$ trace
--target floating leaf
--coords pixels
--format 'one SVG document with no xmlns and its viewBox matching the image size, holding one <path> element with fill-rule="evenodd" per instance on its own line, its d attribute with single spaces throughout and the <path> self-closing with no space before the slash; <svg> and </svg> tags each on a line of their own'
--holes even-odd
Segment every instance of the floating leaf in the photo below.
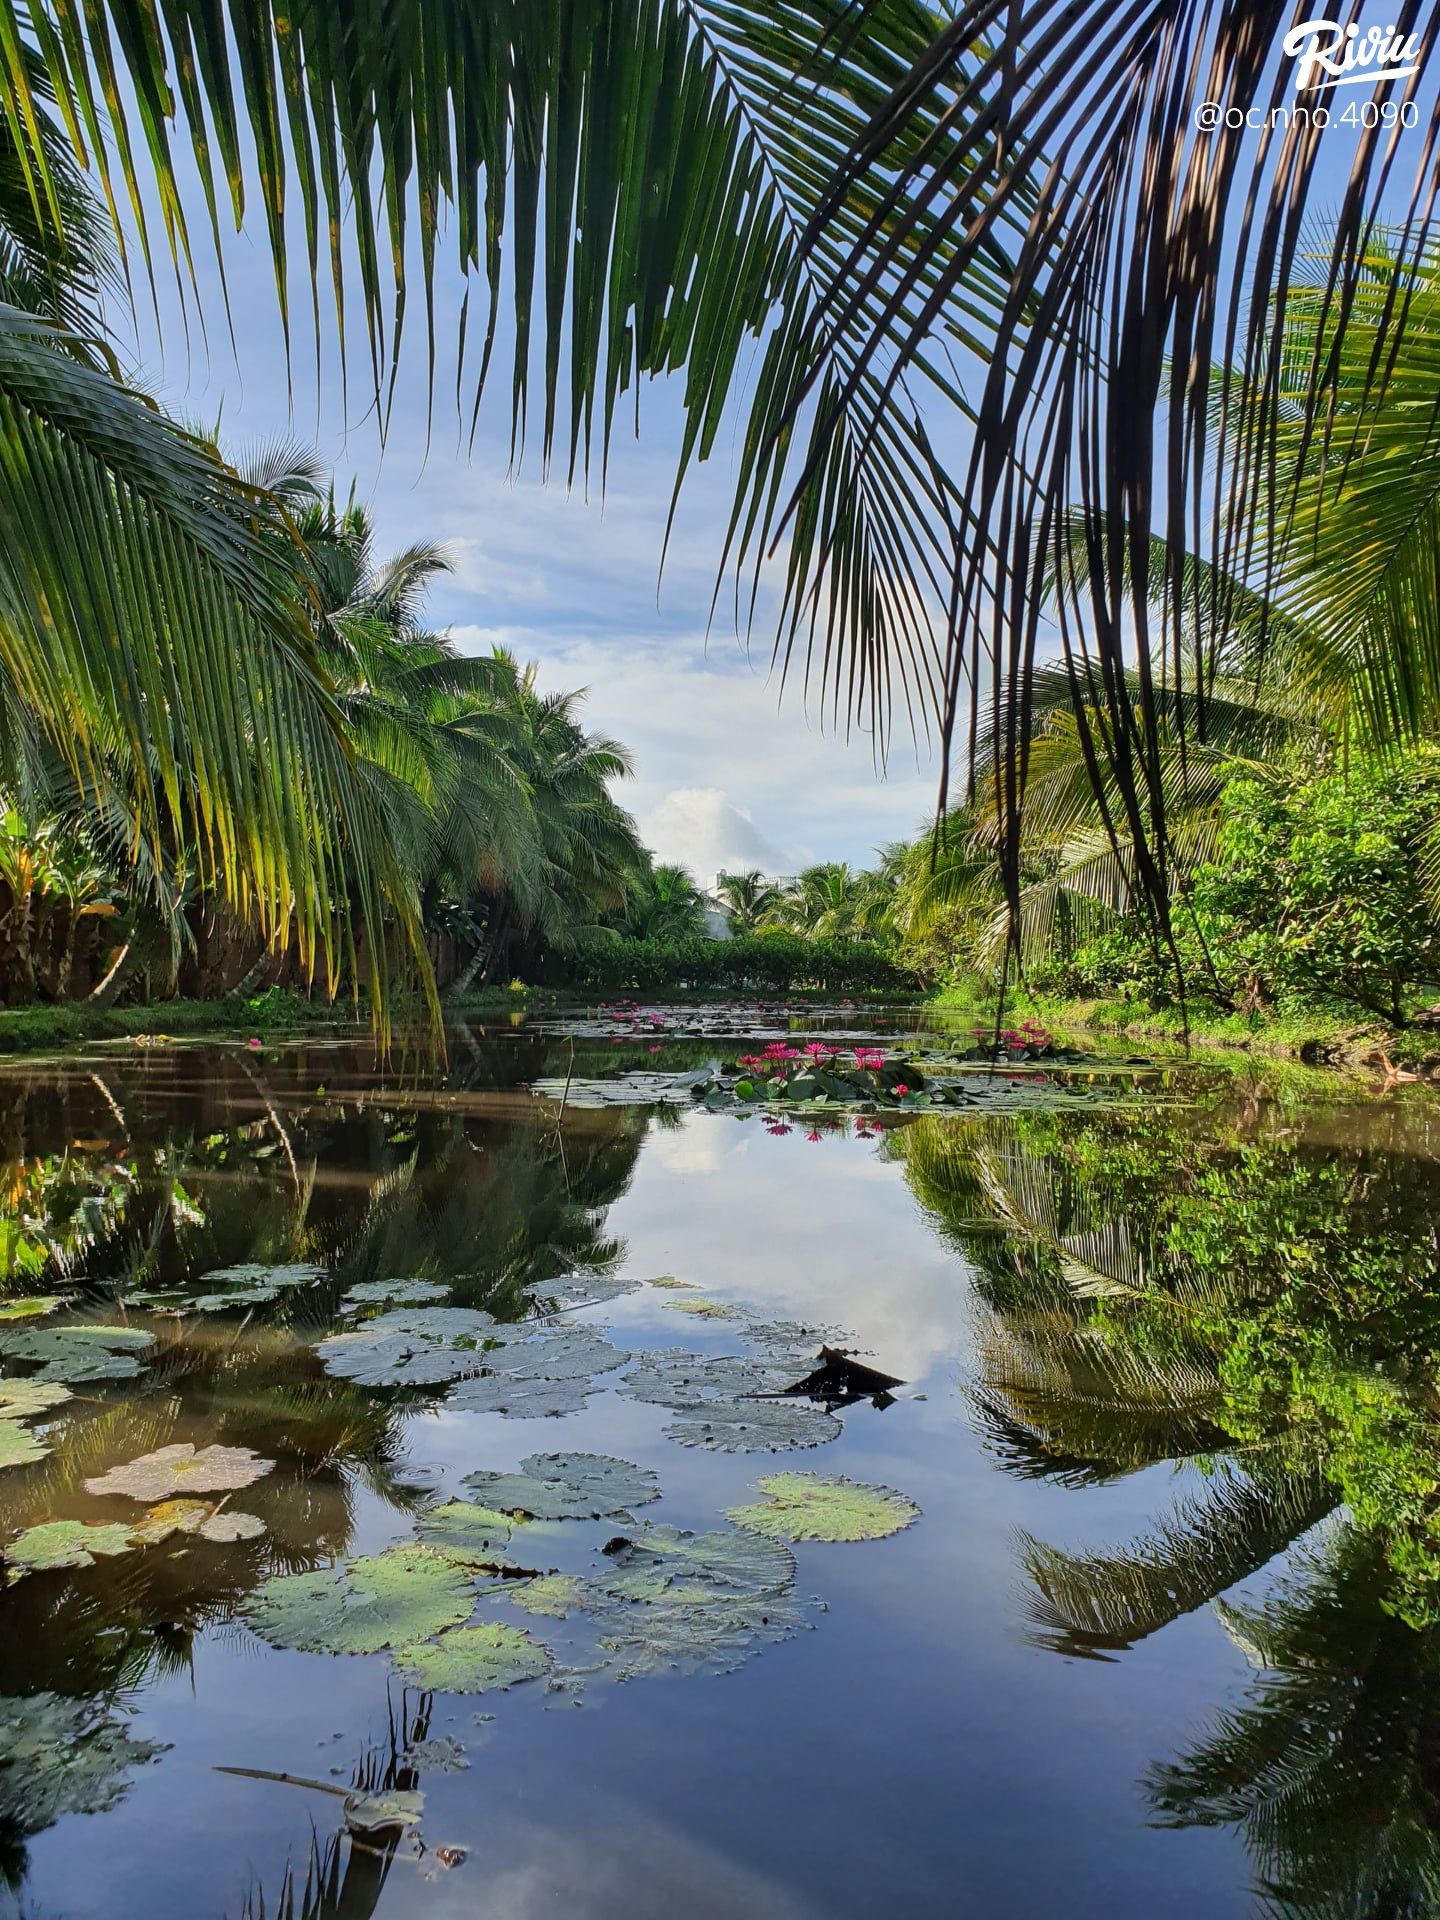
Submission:
<svg viewBox="0 0 1440 1920">
<path fill-rule="evenodd" d="M 62 1296 L 52 1295 L 44 1295 L 15 1299 L 0 1303 L 0 1322 L 17 1321 L 46 1316 L 62 1306 Z"/>
<path fill-rule="evenodd" d="M 24 1379 L 13 1379 L 0 1380 L 0 1419 L 24 1419 L 50 1410 L 72 1398 L 69 1388 L 56 1381 L 35 1378 Z"/>
<path fill-rule="evenodd" d="M 347 1796 L 344 1803 L 345 1825 L 353 1831 L 372 1832 L 390 1828 L 407 1828 L 418 1825 L 423 1813 L 424 1795 L 420 1790 L 392 1790 L 384 1793 L 366 1794 L 356 1792 Z"/>
<path fill-rule="evenodd" d="M 807 1621 L 804 1609 L 793 1597 L 794 1558 L 784 1546 L 736 1531 L 722 1530 L 699 1535 L 663 1526 L 653 1526 L 613 1541 L 604 1549 L 608 1565 L 590 1581 L 554 1595 L 550 1610 L 560 1618 L 581 1607 L 595 1615 L 599 1642 L 614 1678 L 625 1679 L 672 1669 L 727 1671 L 739 1666 L 763 1643 L 786 1638 Z M 526 1606 L 526 1589 L 509 1597 Z"/>
<path fill-rule="evenodd" d="M 132 1550 L 137 1543 L 132 1528 L 118 1524 L 89 1524 L 71 1520 L 58 1520 L 33 1526 L 20 1533 L 4 1550 L 4 1559 L 16 1576 L 37 1571 L 90 1566 L 98 1556 L 116 1556 Z"/>
<path fill-rule="evenodd" d="M 687 1290 L 693 1288 L 694 1283 L 682 1280 L 673 1275 L 663 1275 L 653 1277 L 644 1284 L 666 1290 Z"/>
<path fill-rule="evenodd" d="M 483 1357 L 487 1371 L 463 1382 L 448 1398 L 450 1408 L 475 1412 L 496 1412 L 522 1418 L 557 1416 L 578 1410 L 599 1387 L 600 1377 L 619 1368 L 627 1356 L 591 1328 L 572 1326 L 544 1331 L 522 1339 L 511 1337 Z"/>
<path fill-rule="evenodd" d="M 732 1319 L 740 1317 L 736 1307 L 701 1296 L 672 1300 L 664 1302 L 665 1310 L 687 1313 L 696 1317 L 710 1319 Z"/>
<path fill-rule="evenodd" d="M 610 1565 L 596 1580 L 613 1597 L 646 1603 L 664 1597 L 700 1600 L 720 1594 L 756 1597 L 781 1593 L 794 1582 L 795 1560 L 784 1545 L 758 1534 L 725 1529 L 698 1534 L 664 1525 L 649 1525 L 632 1536 L 613 1540 L 604 1551 Z"/>
<path fill-rule="evenodd" d="M 787 1639 L 808 1622 L 805 1609 L 788 1592 L 760 1597 L 716 1596 L 698 1602 L 673 1594 L 644 1606 L 621 1606 L 604 1615 L 599 1636 L 614 1677 L 619 1681 L 671 1671 L 726 1673 L 736 1670 L 765 1645 Z"/>
<path fill-rule="evenodd" d="M 417 1538 L 423 1543 L 442 1551 L 458 1565 L 473 1567 L 504 1567 L 512 1564 L 506 1550 L 518 1522 L 509 1514 L 491 1507 L 460 1500 L 454 1500 L 429 1509 L 420 1516 L 416 1528 Z"/>
<path fill-rule="evenodd" d="M 541 1521 L 615 1516 L 659 1498 L 660 1490 L 654 1472 L 610 1456 L 576 1453 L 568 1454 L 534 1454 L 525 1458 L 518 1473 L 505 1474 L 479 1470 L 466 1477 L 462 1484 L 493 1507 L 505 1512 L 521 1512 Z"/>
<path fill-rule="evenodd" d="M 475 1602 L 475 1585 L 446 1555 L 421 1545 L 405 1545 L 318 1572 L 275 1576 L 261 1584 L 245 1601 L 243 1610 L 255 1631 L 274 1646 L 312 1652 L 364 1654 L 425 1639 L 468 1618 Z"/>
<path fill-rule="evenodd" d="M 147 1510 L 133 1526 L 133 1538 L 142 1545 L 156 1544 L 176 1534 L 196 1534 L 212 1511 L 212 1502 L 177 1498 L 164 1501 Z"/>
<path fill-rule="evenodd" d="M 508 1585 L 498 1591 L 529 1613 L 561 1620 L 588 1605 L 589 1584 L 579 1576 L 555 1573 L 538 1576 L 531 1580 Z"/>
<path fill-rule="evenodd" d="M 397 1278 L 360 1282 L 348 1289 L 342 1298 L 342 1305 L 352 1309 L 375 1304 L 388 1304 L 394 1306 L 437 1303 L 448 1299 L 451 1290 L 448 1286 L 416 1278 Z"/>
<path fill-rule="evenodd" d="M 588 1304 L 602 1304 L 637 1290 L 642 1283 L 635 1279 L 606 1275 L 578 1273 L 529 1283 L 522 1291 L 548 1312 L 571 1310 Z"/>
<path fill-rule="evenodd" d="M 84 1481 L 86 1491 L 99 1496 L 122 1495 L 141 1501 L 161 1500 L 182 1492 L 225 1491 L 247 1486 L 270 1472 L 275 1462 L 258 1457 L 250 1448 L 213 1445 L 197 1451 L 193 1443 L 175 1443 Z"/>
<path fill-rule="evenodd" d="M 838 1439 L 842 1426 L 826 1409 L 786 1399 L 742 1398 L 727 1402 L 715 1401 L 681 1413 L 665 1429 L 666 1436 L 680 1444 L 718 1452 L 776 1452 L 809 1449 Z"/>
<path fill-rule="evenodd" d="M 430 1385 L 446 1384 L 476 1371 L 482 1363 L 484 1346 L 496 1327 L 492 1316 L 480 1310 L 446 1307 L 419 1307 L 386 1312 L 356 1329 L 334 1335 L 318 1344 L 317 1351 L 329 1373 L 367 1386 Z"/>
<path fill-rule="evenodd" d="M 3 1417 L 0 1421 L 0 1469 L 33 1463 L 45 1457 L 49 1450 L 47 1444 L 15 1419 Z"/>
<path fill-rule="evenodd" d="M 266 1524 L 257 1516 L 230 1508 L 212 1514 L 198 1528 L 199 1537 L 216 1544 L 225 1544 L 263 1536 Z"/>
<path fill-rule="evenodd" d="M 499 1690 L 545 1673 L 553 1663 L 548 1650 L 530 1638 L 526 1631 L 494 1621 L 454 1628 L 430 1643 L 410 1646 L 397 1655 L 397 1666 L 418 1685 L 428 1690 L 468 1694 Z"/>
<path fill-rule="evenodd" d="M 849 1542 L 887 1537 L 912 1525 L 921 1510 L 904 1495 L 887 1488 L 860 1483 L 841 1476 L 788 1472 L 763 1477 L 757 1485 L 768 1497 L 765 1502 L 730 1509 L 727 1516 L 737 1525 L 772 1539 L 790 1542 L 802 1540 Z"/>
<path fill-rule="evenodd" d="M 65 1814 L 103 1812 L 116 1805 L 129 1788 L 128 1769 L 151 1760 L 163 1749 L 157 1744 L 136 1739 L 102 1703 L 93 1700 L 65 1698 L 46 1692 L 23 1698 L 0 1698 L 0 1821 L 14 1833 L 37 1834 Z"/>
<path fill-rule="evenodd" d="M 813 1447 L 835 1439 L 843 1429 L 824 1409 L 782 1397 L 793 1366 L 767 1354 L 702 1356 L 677 1349 L 663 1349 L 637 1356 L 619 1390 L 627 1396 L 669 1408 L 679 1416 L 665 1429 L 667 1436 L 681 1444 L 716 1451 L 782 1451 Z"/>
<path fill-rule="evenodd" d="M 418 1771 L 449 1773 L 468 1770 L 470 1763 L 463 1745 L 451 1736 L 441 1736 L 413 1742 L 406 1748 L 401 1758 L 402 1766 Z"/>
<path fill-rule="evenodd" d="M 582 1410 L 597 1388 L 587 1380 L 552 1380 L 521 1375 L 487 1375 L 465 1382 L 450 1404 L 463 1411 L 474 1413 L 488 1412 L 515 1419 L 560 1418 Z"/>
<path fill-rule="evenodd" d="M 105 1379 L 130 1377 L 140 1372 L 139 1354 L 154 1346 L 155 1336 L 143 1329 L 111 1325 L 78 1325 L 55 1328 L 21 1327 L 0 1331 L 0 1353 L 15 1361 L 40 1364 L 35 1379 L 75 1384 Z"/>
<path fill-rule="evenodd" d="M 127 1295 L 127 1304 L 147 1306 L 163 1311 L 214 1313 L 269 1304 L 296 1287 L 312 1284 L 327 1276 L 327 1269 L 304 1263 L 269 1265 L 249 1263 L 207 1272 L 185 1287 L 138 1291 Z"/>
</svg>

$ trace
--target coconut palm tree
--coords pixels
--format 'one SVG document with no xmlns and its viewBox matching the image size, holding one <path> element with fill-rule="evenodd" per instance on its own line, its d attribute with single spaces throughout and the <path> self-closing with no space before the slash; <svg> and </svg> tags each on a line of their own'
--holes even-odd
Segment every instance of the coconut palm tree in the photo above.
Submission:
<svg viewBox="0 0 1440 1920">
<path fill-rule="evenodd" d="M 756 934 L 773 914 L 780 900 L 780 890 L 758 870 L 754 869 L 734 874 L 723 872 L 718 876 L 716 892 L 725 910 L 732 932 L 745 934 Z"/>
<path fill-rule="evenodd" d="M 542 695 L 533 664 L 524 668 L 505 650 L 497 647 L 484 664 L 491 688 L 471 707 L 468 723 L 474 729 L 488 728 L 522 783 L 530 812 L 525 846 L 492 849 L 491 870 L 477 890 L 485 895 L 486 934 L 453 986 L 461 994 L 476 978 L 494 978 L 507 960 L 547 945 L 563 950 L 623 910 L 645 859 L 632 819 L 611 796 L 609 783 L 630 773 L 629 753 L 616 740 L 586 731 L 578 718 L 584 690 Z"/>
<path fill-rule="evenodd" d="M 706 929 L 704 898 L 688 868 L 664 863 L 654 865 L 638 879 L 630 894 L 625 913 L 626 930 L 639 938 L 671 943 L 703 937 Z"/>
<path fill-rule="evenodd" d="M 393 969 L 419 954 L 414 891 L 394 856 L 382 801 L 361 776 L 307 618 L 299 547 L 280 506 L 121 380 L 103 325 L 103 300 L 117 273 L 107 224 L 71 146 L 42 56 L 29 38 L 8 57 L 0 143 L 0 516 L 9 531 L 0 558 L 0 746 L 6 784 L 23 792 L 51 762 L 81 810 L 105 817 L 146 867 L 182 865 L 270 942 L 297 945 L 304 970 L 332 989 L 363 974 L 382 1005 Z"/>
<path fill-rule="evenodd" d="M 81 18 L 63 0 L 2 0 L 4 84 L 24 185 L 47 232 L 62 230 L 60 171 L 35 131 L 45 123 L 136 212 L 144 254 L 158 253 L 144 208 L 158 196 L 166 246 L 187 261 L 195 225 L 262 209 L 281 299 L 289 315 L 289 234 L 298 224 L 314 292 L 329 279 L 339 321 L 355 288 L 375 387 L 383 397 L 417 277 L 425 309 L 444 253 L 465 273 L 483 341 L 467 403 L 511 336 L 514 411 L 574 468 L 608 444 L 622 394 L 659 370 L 680 374 L 686 415 L 681 472 L 719 445 L 727 411 L 739 411 L 737 494 L 721 547 L 742 581 L 784 539 L 776 657 L 809 656 L 818 697 L 883 729 L 894 710 L 935 724 L 945 749 L 985 710 L 1002 719 L 1001 888 L 1018 911 L 1030 688 L 1057 598 L 1042 591 L 1053 538 L 1071 503 L 1093 515 L 1095 566 L 1058 593 L 1060 637 L 1085 757 L 1111 777 L 1140 897 L 1169 921 L 1164 728 L 1181 728 L 1181 687 L 1197 702 L 1179 751 L 1205 738 L 1214 663 L 1186 648 L 1184 554 L 1204 531 L 1205 557 L 1240 578 L 1275 575 L 1305 472 L 1324 471 L 1326 498 L 1350 491 L 1368 440 L 1334 408 L 1335 354 L 1295 355 L 1289 322 L 1307 204 L 1335 197 L 1310 123 L 1286 123 L 1251 156 L 1249 118 L 1318 79 L 1325 23 L 1297 34 L 1289 0 L 1138 0 L 1103 21 L 1064 0 L 803 0 L 781 11 L 755 0 L 578 0 L 549 11 L 505 0 L 475 10 L 444 0 L 362 0 L 353 8 L 141 9 L 104 0 Z M 1434 85 L 1405 47 L 1433 27 L 1436 9 L 1405 0 L 1386 61 L 1366 42 L 1377 99 L 1314 269 L 1321 334 L 1363 316 L 1362 406 L 1380 417 L 1412 311 L 1405 297 L 1365 301 L 1366 246 L 1392 201 L 1401 273 L 1424 260 L 1426 171 L 1395 164 L 1395 130 L 1412 118 L 1423 155 Z M 1124 560 L 1155 536 L 1170 558 L 1159 619 Z M 45 361 L 41 342 L 22 329 L 2 375 L 12 399 Z M 1384 626 L 1384 650 L 1405 640 L 1421 687 L 1440 647 L 1430 620 L 1415 633 Z M 188 205 L 176 145 L 199 166 L 199 206 Z M 1408 419 L 1407 462 L 1432 450 L 1419 413 Z M 1281 427 L 1294 419 L 1301 458 L 1275 459 Z M 1193 130 L 1202 86 L 1214 94 L 1215 128 Z"/>
</svg>

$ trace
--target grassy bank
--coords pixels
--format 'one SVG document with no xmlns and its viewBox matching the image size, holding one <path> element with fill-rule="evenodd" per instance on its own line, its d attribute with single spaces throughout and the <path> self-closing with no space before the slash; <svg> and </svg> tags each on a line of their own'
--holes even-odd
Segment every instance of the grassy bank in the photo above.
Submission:
<svg viewBox="0 0 1440 1920">
<path fill-rule="evenodd" d="M 58 1050 L 97 1040 L 153 1035 L 185 1037 L 233 1033 L 259 1036 L 280 1030 L 334 1025 L 355 1019 L 349 1007 L 329 1007 L 287 994 L 267 994 L 251 1000 L 170 1001 L 149 1005 L 98 1009 L 79 1003 L 0 1009 L 0 1055 Z"/>
<path fill-rule="evenodd" d="M 1278 1014 L 1225 1014 L 1199 1006 L 1189 1009 L 1188 1039 L 1191 1046 L 1244 1051 L 1318 1065 L 1348 1066 L 1383 1072 L 1389 1067 L 1432 1073 L 1440 1072 L 1440 1035 L 1433 1029 L 1400 1029 L 1317 1012 Z M 1155 1008 L 1133 1000 L 1066 999 L 1017 991 L 1005 997 L 1004 1020 L 1007 1025 L 1033 1017 L 1064 1038 L 1080 1037 L 1088 1032 L 1148 1041 L 1164 1040 L 1183 1046 L 1187 1037 L 1186 1023 L 1177 1008 Z M 996 1002 L 982 1000 L 962 988 L 938 990 L 930 1004 L 950 1009 L 974 1011 L 977 1025 L 995 1019 Z"/>
</svg>

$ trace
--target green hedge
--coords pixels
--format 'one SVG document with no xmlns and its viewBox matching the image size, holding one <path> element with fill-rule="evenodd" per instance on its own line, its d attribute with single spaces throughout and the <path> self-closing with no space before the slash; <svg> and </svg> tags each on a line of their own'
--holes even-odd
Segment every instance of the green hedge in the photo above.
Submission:
<svg viewBox="0 0 1440 1920">
<path fill-rule="evenodd" d="M 873 945 L 842 940 L 810 940 L 789 934 L 738 937 L 722 941 L 702 939 L 671 943 L 617 937 L 591 940 L 553 959 L 557 974 L 567 986 L 590 991 L 722 990 L 727 991 L 797 991 L 913 993 L 920 989 L 919 976 Z"/>
</svg>

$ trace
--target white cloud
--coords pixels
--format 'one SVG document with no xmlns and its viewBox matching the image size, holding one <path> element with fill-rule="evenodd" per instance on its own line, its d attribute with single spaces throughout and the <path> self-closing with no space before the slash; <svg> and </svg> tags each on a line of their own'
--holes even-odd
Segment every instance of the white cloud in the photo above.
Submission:
<svg viewBox="0 0 1440 1920">
<path fill-rule="evenodd" d="M 639 824 L 647 843 L 660 860 L 685 866 L 706 886 L 719 870 L 742 871 L 758 868 L 771 874 L 792 870 L 789 858 L 757 827 L 750 814 L 733 803 L 723 789 L 712 787 L 692 787 L 673 790 L 639 816 Z"/>
<path fill-rule="evenodd" d="M 733 640 L 706 642 L 703 633 L 660 629 L 641 637 L 598 630 L 558 632 L 533 624 L 468 624 L 451 630 L 465 651 L 478 651 L 500 641 L 539 665 L 545 687 L 587 687 L 586 723 L 620 738 L 632 749 L 637 775 L 619 794 L 664 857 L 682 860 L 705 879 L 721 864 L 755 865 L 785 873 L 826 857 L 868 863 L 878 845 L 916 832 L 933 806 L 934 776 L 930 763 L 897 744 L 886 779 L 878 777 L 868 736 L 842 737 L 805 713 L 796 688 L 779 701 L 777 681 L 755 667 Z"/>
</svg>

